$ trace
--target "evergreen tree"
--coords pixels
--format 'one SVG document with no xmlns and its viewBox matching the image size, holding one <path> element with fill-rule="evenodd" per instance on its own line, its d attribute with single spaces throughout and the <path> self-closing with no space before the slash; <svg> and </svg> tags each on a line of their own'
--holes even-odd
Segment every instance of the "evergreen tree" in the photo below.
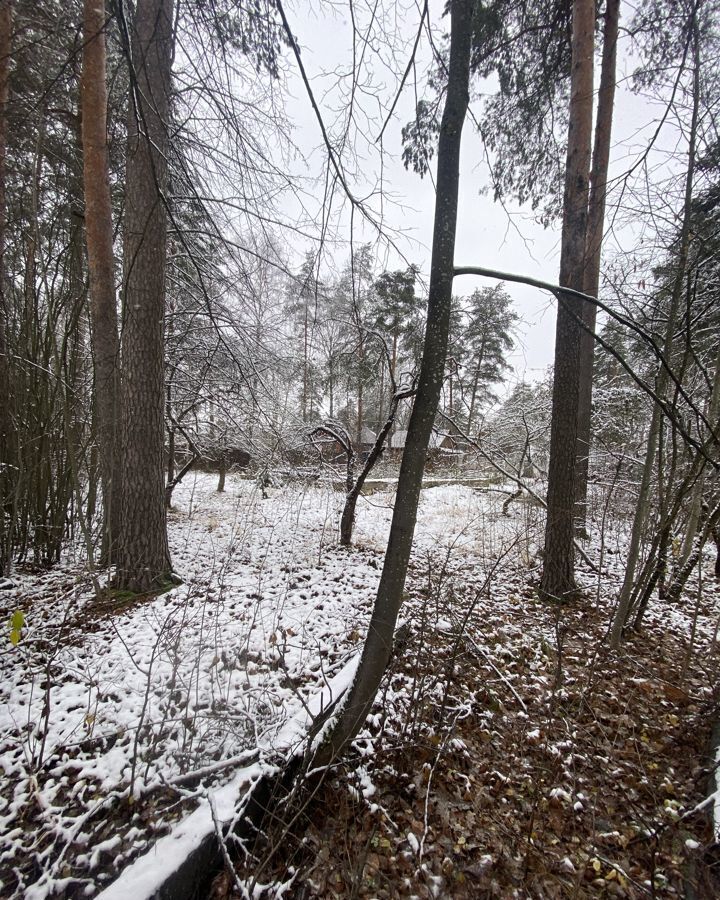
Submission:
<svg viewBox="0 0 720 900">
<path fill-rule="evenodd" d="M 390 339 L 391 351 L 391 372 L 393 377 L 397 381 L 398 362 L 404 340 L 409 335 L 418 311 L 418 298 L 415 292 L 415 286 L 418 273 L 418 266 L 412 265 L 405 270 L 385 271 L 375 282 L 375 300 L 371 314 L 375 327 Z"/>
<path fill-rule="evenodd" d="M 468 306 L 468 323 L 465 329 L 465 362 L 463 376 L 466 401 L 466 428 L 471 435 L 476 427 L 479 410 L 496 398 L 492 388 L 505 380 L 505 375 L 511 368 L 505 357 L 514 347 L 512 332 L 518 320 L 518 316 L 511 307 L 512 299 L 500 283 L 496 287 L 478 289 L 470 296 Z"/>
<path fill-rule="evenodd" d="M 317 273 L 317 259 L 313 252 L 309 250 L 296 277 L 288 283 L 286 308 L 292 320 L 296 343 L 299 347 L 298 355 L 301 369 L 300 404 L 300 415 L 302 422 L 306 423 L 314 419 L 316 407 L 315 375 L 313 363 L 315 332 L 318 316 L 318 307 L 321 285 Z"/>
</svg>

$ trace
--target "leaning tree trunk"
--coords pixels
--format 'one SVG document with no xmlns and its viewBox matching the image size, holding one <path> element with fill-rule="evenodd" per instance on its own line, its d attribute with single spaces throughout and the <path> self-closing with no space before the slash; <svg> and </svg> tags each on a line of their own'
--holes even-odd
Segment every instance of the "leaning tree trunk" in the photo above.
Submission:
<svg viewBox="0 0 720 900">
<path fill-rule="evenodd" d="M 660 590 L 660 599 L 665 601 L 678 600 L 686 581 L 700 558 L 705 542 L 716 532 L 718 511 L 709 514 L 702 531 L 698 532 L 701 523 L 704 480 L 708 458 L 717 456 L 717 441 L 711 432 L 699 450 L 683 480 L 678 487 L 672 504 L 668 503 L 668 508 L 663 517 L 663 533 L 653 543 L 663 541 L 666 550 L 670 541 L 671 529 L 691 485 L 691 509 L 681 553 L 672 573 L 669 588 Z M 633 622 L 633 630 L 639 629 L 655 585 L 666 571 L 666 552 L 664 557 L 658 552 L 658 559 L 653 574 L 644 591 Z M 712 429 L 717 430 L 718 410 L 720 403 L 720 356 L 716 363 L 712 393 L 709 403 L 707 419 Z M 634 607 L 637 588 L 633 591 L 630 608 Z M 636 582 L 642 584 L 642 576 Z"/>
<path fill-rule="evenodd" d="M 412 389 L 399 392 L 395 391 L 391 401 L 387 418 L 379 433 L 358 477 L 354 481 L 350 479 L 340 523 L 340 546 L 351 546 L 354 526 L 357 501 L 367 478 L 385 449 L 387 439 L 394 424 L 400 401 L 413 395 Z"/>
<path fill-rule="evenodd" d="M 586 243 L 586 261 L 583 285 L 583 292 L 595 298 L 599 293 L 601 250 L 603 238 L 609 161 L 616 79 L 616 65 L 619 12 L 619 0 L 607 0 L 603 36 L 603 51 L 593 152 Z M 583 301 L 583 321 L 586 327 L 581 333 L 578 411 L 578 436 L 575 474 L 576 480 L 575 492 L 576 504 L 575 514 L 576 528 L 579 532 L 585 532 L 587 516 L 587 497 L 591 425 L 592 391 L 596 317 L 596 304 Z"/>
<path fill-rule="evenodd" d="M 111 563 L 119 534 L 120 508 L 119 399 L 119 348 L 113 243 L 112 205 L 110 192 L 106 118 L 107 110 L 105 27 L 106 17 L 104 0 L 84 0 L 84 38 L 81 95 L 86 239 L 89 275 L 95 403 L 103 506 L 103 535 L 101 556 L 104 562 Z"/>
<path fill-rule="evenodd" d="M 640 555 L 641 539 L 650 506 L 650 489 L 659 439 L 663 411 L 656 401 L 653 408 L 639 493 L 634 516 L 624 578 L 617 606 L 612 623 L 610 641 L 613 649 L 619 649 L 623 632 L 631 607 L 635 575 Z M 700 96 L 699 65 L 699 52 L 696 23 L 694 23 L 694 61 L 693 104 L 688 150 L 688 161 L 685 179 L 683 218 L 680 232 L 677 265 L 670 300 L 666 328 L 662 348 L 665 361 L 670 366 L 675 332 L 675 323 L 687 266 L 691 236 L 693 185 Z M 664 399 L 669 380 L 669 373 L 665 364 L 661 362 L 655 381 L 655 393 L 658 398 Z"/>
<path fill-rule="evenodd" d="M 117 586 L 125 590 L 148 591 L 163 585 L 171 574 L 166 522 L 164 471 L 164 327 L 167 224 L 164 193 L 167 167 L 169 101 L 172 49 L 172 0 L 138 0 L 132 36 L 131 88 L 125 196 L 124 247 L 124 295 L 122 407 L 124 427 L 121 515 L 121 540 L 117 562 Z"/>
<path fill-rule="evenodd" d="M 457 216 L 461 135 L 467 109 L 472 16 L 475 0 L 453 0 L 451 7 L 451 39 L 447 95 L 439 134 L 436 199 L 427 322 L 418 389 L 412 412 L 399 475 L 393 518 L 378 591 L 364 647 L 355 678 L 334 723 L 313 759 L 312 765 L 326 763 L 338 756 L 361 728 L 372 705 L 391 654 L 394 630 L 402 598 L 414 531 L 427 448 L 441 393 L 447 350 L 453 277 L 453 266 Z"/>
<path fill-rule="evenodd" d="M 12 508 L 16 467 L 16 439 L 13 412 L 13 393 L 11 389 L 7 339 L 7 298 L 5 294 L 5 231 L 6 209 L 5 192 L 7 125 L 6 109 L 9 95 L 9 65 L 12 46 L 12 3 L 8 0 L 1 0 L 0 5 L 0 576 L 6 573 L 11 559 L 12 538 L 6 523 L 6 509 Z"/>
<path fill-rule="evenodd" d="M 681 593 L 694 568 L 700 561 L 705 544 L 715 531 L 720 520 L 720 504 L 716 504 L 712 511 L 708 513 L 707 521 L 702 529 L 695 535 L 692 546 L 687 558 L 674 575 L 673 579 L 667 591 L 665 598 L 667 602 L 676 603 L 680 600 Z"/>
<path fill-rule="evenodd" d="M 539 592 L 553 600 L 564 601 L 576 592 L 574 572 L 574 536 L 575 466 L 577 438 L 582 303 L 574 295 L 559 295 L 557 317 L 547 507 L 543 570 Z M 560 285 L 583 291 L 584 277 L 593 102 L 594 0 L 574 0 L 573 7 L 571 92 L 561 248 Z"/>
<path fill-rule="evenodd" d="M 705 472 L 703 467 L 693 488 L 691 507 L 678 565 L 679 569 L 686 563 L 691 554 L 701 518 L 702 508 L 702 502 L 705 484 Z M 711 427 L 717 431 L 718 427 L 718 416 L 720 412 L 720 347 L 716 353 L 715 368 L 712 391 L 707 410 L 707 419 Z M 717 456 L 717 452 L 713 455 Z"/>
</svg>

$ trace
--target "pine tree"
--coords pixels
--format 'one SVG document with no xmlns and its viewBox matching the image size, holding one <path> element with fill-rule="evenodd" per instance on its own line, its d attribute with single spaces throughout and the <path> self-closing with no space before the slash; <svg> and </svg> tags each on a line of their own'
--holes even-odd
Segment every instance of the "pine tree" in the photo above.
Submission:
<svg viewBox="0 0 720 900">
<path fill-rule="evenodd" d="M 4 285 L 6 273 L 5 259 L 6 209 L 6 176 L 7 120 L 6 111 L 9 92 L 9 66 L 12 43 L 12 3 L 6 0 L 0 4 L 0 395 L 2 399 L 0 406 L 0 577 L 4 574 L 9 565 L 12 541 L 9 535 L 15 464 L 15 426 L 12 407 L 13 396 L 10 385 L 9 353 L 6 324 L 8 317 L 7 300 Z"/>
<path fill-rule="evenodd" d="M 164 336 L 167 217 L 165 203 L 172 48 L 172 0 L 139 0 L 132 25 L 131 81 L 133 93 L 129 116 L 124 233 L 124 293 L 122 409 L 123 447 L 121 517 L 121 538 L 117 561 L 117 587 L 127 590 L 146 591 L 162 587 L 172 572 L 167 536 L 164 471 Z"/>
<path fill-rule="evenodd" d="M 398 364 L 404 338 L 408 335 L 417 314 L 419 300 L 415 291 L 418 269 L 415 265 L 411 265 L 406 270 L 387 271 L 382 273 L 375 283 L 375 298 L 371 315 L 375 327 L 390 339 L 390 366 L 393 379 L 397 380 Z"/>
<path fill-rule="evenodd" d="M 505 373 L 511 368 L 505 357 L 514 347 L 512 332 L 519 318 L 511 307 L 512 299 L 501 284 L 491 288 L 478 289 L 470 296 L 468 306 L 468 323 L 465 330 L 465 354 L 464 377 L 466 401 L 466 429 L 471 435 L 476 426 L 479 409 L 496 399 L 492 387 L 505 381 Z"/>
</svg>

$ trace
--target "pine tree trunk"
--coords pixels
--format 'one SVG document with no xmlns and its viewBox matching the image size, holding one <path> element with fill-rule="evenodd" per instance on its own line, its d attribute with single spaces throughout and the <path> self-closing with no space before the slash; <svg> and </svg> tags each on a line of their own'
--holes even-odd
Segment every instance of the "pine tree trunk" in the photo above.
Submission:
<svg viewBox="0 0 720 900">
<path fill-rule="evenodd" d="M 103 505 L 103 522 L 102 559 L 107 563 L 112 562 L 119 534 L 120 504 L 119 404 L 120 400 L 119 346 L 115 282 L 112 212 L 109 178 L 106 113 L 107 109 L 105 28 L 106 20 L 104 0 L 84 0 L 84 34 L 81 96 L 86 238 L 89 274 L 95 402 Z"/>
<path fill-rule="evenodd" d="M 467 430 L 469 435 L 472 435 L 472 426 L 474 418 L 477 395 L 479 384 L 481 366 L 484 360 L 485 350 L 485 339 L 484 337 L 475 363 L 475 371 L 473 379 L 470 405 L 469 406 Z"/>
<path fill-rule="evenodd" d="M 604 227 L 608 172 L 616 80 L 616 63 L 619 14 L 619 0 L 607 0 L 604 26 L 602 62 L 592 164 L 586 247 L 586 261 L 583 292 L 597 298 L 599 291 L 601 252 Z M 583 321 L 587 329 L 582 332 L 580 342 L 580 359 L 577 456 L 576 465 L 576 528 L 581 534 L 586 530 L 588 476 L 591 433 L 592 387 L 595 341 L 596 305 L 583 301 Z"/>
<path fill-rule="evenodd" d="M 583 315 L 580 299 L 561 294 L 558 301 L 546 525 L 543 572 L 539 591 L 546 597 L 561 602 L 570 598 L 576 591 L 574 572 L 574 532 L 575 464 L 577 440 L 580 354 L 579 350 L 581 330 L 578 319 Z M 583 291 L 584 279 L 593 101 L 594 0 L 573 0 L 573 15 L 571 92 L 561 248 L 560 285 Z"/>
<path fill-rule="evenodd" d="M 305 300 L 303 331 L 303 383 L 302 404 L 301 411 L 303 424 L 308 421 L 308 400 L 309 380 L 308 365 L 309 367 L 308 350 L 308 307 L 307 300 Z"/>
<path fill-rule="evenodd" d="M 167 127 L 171 73 L 172 28 L 172 0 L 138 0 L 132 36 L 131 97 L 129 118 L 124 230 L 124 299 L 122 403 L 124 434 L 123 446 L 121 543 L 118 557 L 117 586 L 125 590 L 146 591 L 162 587 L 172 572 L 167 538 L 164 473 L 164 332 L 166 245 L 167 227 L 163 193 L 165 189 L 168 145 Z"/>
<path fill-rule="evenodd" d="M 355 442 L 358 449 L 362 444 L 362 432 L 364 416 L 364 376 L 365 348 L 364 337 L 361 330 L 358 351 L 358 368 L 357 403 L 357 425 Z M 358 329 L 361 329 L 361 324 Z"/>
<path fill-rule="evenodd" d="M 171 509 L 171 502 L 172 492 L 168 490 L 169 486 L 174 484 L 175 476 L 175 427 L 171 425 L 168 431 L 168 440 L 166 461 L 165 504 L 167 509 Z"/>
<path fill-rule="evenodd" d="M 5 192 L 7 127 L 6 110 L 9 94 L 9 64 L 12 45 L 12 2 L 4 0 L 0 4 L 0 576 L 7 573 L 10 566 L 12 538 L 6 523 L 6 515 L 12 511 L 17 456 L 13 409 L 13 393 L 11 387 L 6 325 L 8 318 L 7 299 L 5 293 L 5 241 L 6 207 Z"/>
<path fill-rule="evenodd" d="M 457 215 L 461 135 L 467 107 L 473 0 L 454 0 L 451 4 L 451 33 L 448 87 L 439 136 L 435 217 L 426 331 L 417 393 L 413 407 L 399 475 L 397 493 L 392 522 L 381 578 L 370 624 L 356 676 L 333 726 L 313 759 L 313 764 L 325 764 L 339 755 L 361 727 L 372 705 L 392 651 L 394 630 L 402 598 L 414 531 L 427 448 L 441 393 L 447 355 Z"/>
</svg>

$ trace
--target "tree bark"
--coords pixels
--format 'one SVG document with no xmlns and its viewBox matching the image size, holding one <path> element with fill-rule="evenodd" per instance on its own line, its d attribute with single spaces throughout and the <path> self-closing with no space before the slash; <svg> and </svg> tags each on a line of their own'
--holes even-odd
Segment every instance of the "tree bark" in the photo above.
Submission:
<svg viewBox="0 0 720 900">
<path fill-rule="evenodd" d="M 619 0 L 607 0 L 604 23 L 603 50 L 591 174 L 586 247 L 586 263 L 583 284 L 583 292 L 597 298 L 599 293 L 601 250 L 603 238 L 609 161 L 616 80 L 616 65 L 619 12 Z M 577 454 L 576 465 L 576 528 L 581 531 L 586 529 L 588 476 L 591 433 L 592 387 L 595 340 L 596 306 L 586 301 L 582 303 L 584 323 L 587 329 L 582 331 L 580 342 L 580 357 Z"/>
<path fill-rule="evenodd" d="M 106 117 L 107 109 L 105 28 L 106 17 L 104 0 L 84 0 L 84 35 L 81 92 L 82 114 L 82 138 L 85 208 L 85 224 L 89 277 L 95 400 L 103 508 L 103 535 L 101 556 L 105 563 L 112 563 L 119 534 L 120 504 L 119 404 L 120 400 L 119 344 L 113 242 L 112 208 L 110 191 Z"/>
<path fill-rule="evenodd" d="M 574 533 L 575 463 L 577 442 L 580 348 L 582 305 L 573 295 L 562 294 L 558 299 L 547 509 L 543 571 L 540 587 L 541 594 L 556 601 L 566 601 L 576 592 L 574 572 Z M 593 100 L 594 0 L 573 0 L 573 15 L 571 91 L 561 247 L 560 285 L 583 291 L 585 261 Z"/>
<path fill-rule="evenodd" d="M 12 45 L 12 1 L 4 0 L 0 4 L 0 576 L 6 574 L 10 566 L 12 539 L 6 524 L 6 511 L 12 510 L 16 467 L 16 439 L 13 409 L 13 393 L 11 388 L 7 338 L 8 311 L 5 290 L 5 246 L 6 202 L 5 195 L 7 127 L 6 109 L 9 95 L 9 68 Z"/>
<path fill-rule="evenodd" d="M 124 426 L 121 515 L 121 541 L 117 564 L 117 587 L 130 591 L 149 591 L 164 586 L 172 572 L 167 536 L 164 475 L 164 323 L 167 226 L 164 195 L 167 167 L 169 101 L 172 51 L 172 0 L 138 0 L 132 31 L 131 97 L 129 118 L 124 231 L 124 295 L 122 408 Z"/>
<path fill-rule="evenodd" d="M 381 578 L 368 632 L 356 676 L 341 709 L 313 758 L 311 765 L 326 764 L 339 755 L 361 727 L 372 705 L 392 651 L 394 630 L 402 598 L 413 537 L 426 454 L 442 388 L 447 351 L 452 291 L 454 251 L 457 221 L 461 135 L 467 108 L 473 0 L 453 0 L 450 6 L 451 22 L 450 57 L 446 100 L 439 134 L 436 200 L 426 332 L 417 393 L 411 416 L 399 477 L 392 523 Z"/>
</svg>

